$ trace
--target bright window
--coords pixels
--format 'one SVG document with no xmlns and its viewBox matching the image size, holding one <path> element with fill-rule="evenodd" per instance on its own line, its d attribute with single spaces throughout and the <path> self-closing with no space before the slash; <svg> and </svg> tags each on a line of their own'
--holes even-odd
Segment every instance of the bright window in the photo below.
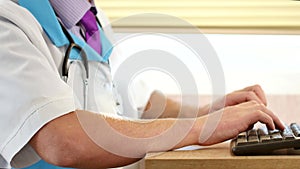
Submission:
<svg viewBox="0 0 300 169">
<path fill-rule="evenodd" d="M 165 21 L 160 18 L 138 17 L 134 20 L 124 20 L 130 22 L 119 22 L 118 20 L 132 15 L 146 13 L 157 13 L 170 15 L 180 18 L 189 22 L 200 29 L 205 35 L 217 53 L 224 70 L 226 85 L 228 92 L 234 90 L 253 84 L 261 84 L 265 90 L 267 94 L 300 94 L 300 70 L 299 66 L 300 60 L 300 1 L 286 0 L 96 0 L 97 5 L 102 9 L 111 21 L 118 40 L 140 31 L 158 29 L 153 31 L 166 31 L 171 37 L 173 33 L 184 34 L 195 47 L 197 44 L 197 38 L 196 34 L 190 33 L 189 29 L 177 23 Z M 171 87 L 173 83 L 163 76 L 157 76 L 157 74 L 148 75 L 143 78 L 151 85 L 169 94 L 178 94 L 177 87 Z M 196 81 L 200 94 L 210 94 L 211 90 L 211 84 L 204 71 L 192 69 L 192 73 L 197 77 Z M 139 46 L 125 46 L 122 51 L 125 53 L 130 49 L 135 48 L 140 48 L 149 44 L 158 42 L 141 41 Z M 198 68 L 200 65 L 190 61 L 188 66 Z M 181 48 L 175 49 L 180 54 Z"/>
<path fill-rule="evenodd" d="M 102 8 L 111 21 L 115 21 L 122 18 L 137 14 L 148 13 L 156 13 L 165 14 L 180 18 L 198 27 L 205 33 L 249 33 L 272 34 L 300 34 L 300 1 L 288 0 L 96 0 L 97 5 Z M 155 28 L 162 29 L 166 29 L 173 32 L 177 30 L 182 33 L 181 29 L 186 29 L 186 25 L 175 24 L 155 17 L 143 17 L 143 16 L 128 22 L 111 22 L 116 31 L 133 31 L 137 29 Z"/>
</svg>

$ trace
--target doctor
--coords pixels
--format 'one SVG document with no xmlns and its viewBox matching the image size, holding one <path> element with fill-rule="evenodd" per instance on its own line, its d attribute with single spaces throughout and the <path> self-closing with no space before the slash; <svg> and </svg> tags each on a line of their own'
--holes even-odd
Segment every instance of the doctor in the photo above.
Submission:
<svg viewBox="0 0 300 169">
<path fill-rule="evenodd" d="M 258 121 L 264 123 L 271 129 L 284 127 L 280 121 L 271 111 L 266 108 L 266 100 L 262 89 L 257 85 L 248 87 L 229 94 L 225 97 L 225 107 L 212 105 L 216 111 L 208 115 L 209 105 L 197 110 L 198 118 L 175 119 L 180 109 L 179 103 L 166 99 L 166 106 L 160 117 L 169 117 L 152 120 L 134 120 L 121 117 L 120 101 L 114 96 L 116 92 L 110 76 L 109 57 L 114 58 L 113 49 L 103 29 L 105 24 L 104 19 L 100 17 L 100 22 L 91 21 L 87 25 L 96 27 L 93 35 L 88 35 L 88 29 L 83 20 L 87 15 L 95 20 L 96 10 L 92 1 L 79 0 L 3 0 L 0 3 L 0 98 L 1 109 L 0 114 L 0 168 L 19 168 L 32 166 L 28 168 L 58 168 L 62 167 L 79 168 L 103 168 L 123 166 L 136 162 L 148 152 L 155 151 L 166 151 L 172 149 L 194 144 L 207 145 L 218 143 L 233 138 L 239 133 L 246 130 Z M 221 115 L 214 131 L 206 140 L 199 139 L 208 118 Z M 154 92 L 151 96 L 144 96 L 149 100 L 146 110 L 155 110 L 156 104 L 151 104 L 161 97 Z M 145 111 L 144 117 L 153 118 L 150 111 Z M 190 109 L 185 109 L 184 113 L 188 114 Z M 97 42 L 96 46 L 92 41 Z M 196 109 L 191 107 L 191 111 Z"/>
</svg>

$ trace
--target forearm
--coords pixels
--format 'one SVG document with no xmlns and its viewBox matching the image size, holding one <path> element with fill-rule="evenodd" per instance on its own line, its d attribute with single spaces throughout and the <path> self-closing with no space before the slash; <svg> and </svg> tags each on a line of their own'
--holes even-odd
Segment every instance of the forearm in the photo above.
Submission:
<svg viewBox="0 0 300 169">
<path fill-rule="evenodd" d="M 201 122 L 194 123 L 194 119 L 179 120 L 173 119 L 161 119 L 153 121 L 135 121 L 118 119 L 88 112 L 79 111 L 76 113 L 71 113 L 56 119 L 50 122 L 39 131 L 33 138 L 30 143 L 42 158 L 51 163 L 65 167 L 84 168 L 103 168 L 121 166 L 135 162 L 144 156 L 147 152 L 158 151 L 164 151 L 192 144 L 197 144 L 199 131 L 200 131 Z M 111 131 L 109 133 L 107 129 Z"/>
<path fill-rule="evenodd" d="M 221 96 L 211 104 L 208 104 L 200 108 L 198 104 L 199 103 L 198 96 L 188 96 L 192 98 L 187 99 L 183 95 L 182 101 L 178 102 L 166 97 L 162 94 L 158 92 L 153 92 L 150 98 L 145 112 L 143 113 L 142 118 L 149 118 L 149 119 L 165 117 L 180 117 L 184 118 L 191 117 L 199 117 L 208 114 L 209 112 L 213 112 L 221 109 L 225 107 L 232 106 L 247 102 L 252 101 L 266 105 L 267 103 L 264 92 L 258 84 L 253 86 L 247 87 L 241 90 L 238 90 L 228 94 L 225 96 Z"/>
<path fill-rule="evenodd" d="M 189 98 L 183 97 L 181 101 L 178 101 L 173 98 L 169 97 L 166 96 L 161 93 L 157 92 L 153 92 L 143 113 L 141 117 L 143 119 L 167 118 L 193 118 L 203 116 L 208 114 L 209 110 L 209 105 L 206 105 L 200 108 L 199 109 L 200 106 L 198 105 L 199 101 L 197 100 L 199 96 L 189 96 Z M 196 98 L 192 100 L 191 101 L 191 97 Z"/>
<path fill-rule="evenodd" d="M 118 120 L 109 117 L 106 120 L 112 128 L 113 128 L 118 132 L 128 137 L 133 138 L 141 138 L 149 141 L 137 142 L 135 143 L 144 143 L 146 148 L 147 147 L 143 153 L 157 151 L 165 151 L 193 144 L 198 144 L 198 139 L 199 135 L 204 119 L 194 119 L 190 118 L 182 119 L 168 118 L 164 118 L 152 120 Z M 148 147 L 148 144 L 152 144 L 153 146 Z"/>
</svg>

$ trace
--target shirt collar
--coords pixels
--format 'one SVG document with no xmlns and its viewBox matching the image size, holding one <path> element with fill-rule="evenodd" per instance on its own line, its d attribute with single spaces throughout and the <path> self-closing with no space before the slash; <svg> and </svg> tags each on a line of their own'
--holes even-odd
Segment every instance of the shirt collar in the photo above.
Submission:
<svg viewBox="0 0 300 169">
<path fill-rule="evenodd" d="M 76 25 L 83 16 L 94 4 L 94 2 L 90 3 L 86 0 L 50 0 L 50 2 L 51 4 L 58 16 L 66 27 L 67 29 L 71 29 L 72 27 Z"/>
</svg>

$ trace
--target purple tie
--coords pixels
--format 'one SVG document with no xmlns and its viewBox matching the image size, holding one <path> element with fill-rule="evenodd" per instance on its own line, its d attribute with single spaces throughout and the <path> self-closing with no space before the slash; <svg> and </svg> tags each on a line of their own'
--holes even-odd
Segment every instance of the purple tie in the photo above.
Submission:
<svg viewBox="0 0 300 169">
<path fill-rule="evenodd" d="M 85 39 L 88 44 L 97 52 L 100 54 L 102 53 L 101 46 L 100 32 L 98 28 L 95 16 L 93 12 L 89 10 L 88 10 L 81 20 L 80 21 L 80 22 L 83 26 L 85 29 Z"/>
</svg>

